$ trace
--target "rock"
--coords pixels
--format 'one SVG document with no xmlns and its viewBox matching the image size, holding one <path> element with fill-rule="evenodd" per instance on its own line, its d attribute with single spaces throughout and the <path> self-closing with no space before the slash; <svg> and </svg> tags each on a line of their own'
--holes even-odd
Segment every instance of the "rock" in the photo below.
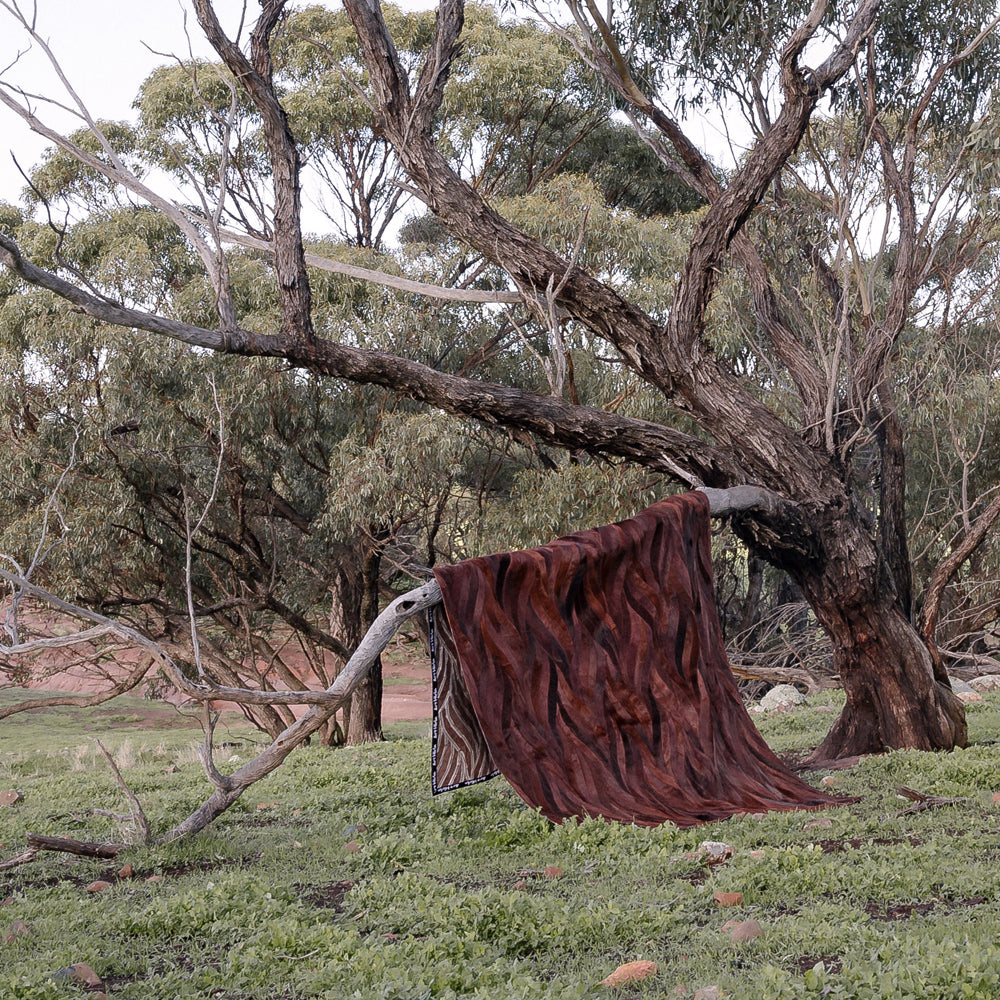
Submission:
<svg viewBox="0 0 1000 1000">
<path fill-rule="evenodd" d="M 93 893 L 98 893 L 111 887 L 111 883 L 103 880 L 97 880 L 86 886 L 86 891 Z"/>
<path fill-rule="evenodd" d="M 361 851 L 361 845 L 356 841 L 352 840 L 345 844 L 345 850 L 352 853 L 357 853 Z"/>
<path fill-rule="evenodd" d="M 739 892 L 726 892 L 716 891 L 713 896 L 716 903 L 721 907 L 730 907 L 743 905 L 743 894 Z"/>
<path fill-rule="evenodd" d="M 1000 792 L 994 792 L 991 797 L 992 804 L 1000 804 Z M 6 901 L 3 905 L 8 905 Z M 12 897 L 11 900 L 12 903 Z"/>
<path fill-rule="evenodd" d="M 832 827 L 832 820 L 828 817 L 821 817 L 806 823 L 803 828 L 804 830 L 817 829 L 828 829 Z"/>
<path fill-rule="evenodd" d="M 957 694 L 974 692 L 974 688 L 970 684 L 955 677 L 949 677 L 952 689 Z"/>
<path fill-rule="evenodd" d="M 601 985 L 612 989 L 627 983 L 636 982 L 659 973 L 659 969 L 655 962 L 640 960 L 621 965 L 602 981 Z"/>
<path fill-rule="evenodd" d="M 755 849 L 748 852 L 748 855 L 752 858 L 756 860 L 762 859 L 766 856 L 766 852 L 762 849 Z"/>
<path fill-rule="evenodd" d="M 11 906 L 15 904 L 15 899 L 12 895 L 3 900 L 0 904 L 0 908 Z"/>
<path fill-rule="evenodd" d="M 992 674 L 990 675 L 985 675 L 971 679 L 968 683 L 973 690 L 982 694 L 998 690 L 1000 690 L 1000 674 Z"/>
<path fill-rule="evenodd" d="M 24 796 L 18 791 L 11 789 L 0 791 L 0 806 L 12 806 L 18 804 L 24 800 Z"/>
<path fill-rule="evenodd" d="M 527 889 L 529 884 L 525 879 L 520 879 L 513 884 L 513 888 L 518 890 L 522 890 Z"/>
<path fill-rule="evenodd" d="M 134 871 L 133 866 L 129 863 L 127 863 L 116 873 L 120 879 L 130 879 L 134 877 Z"/>
<path fill-rule="evenodd" d="M 694 995 L 694 1000 L 720 1000 L 724 995 L 719 986 L 709 986 L 696 991 Z"/>
<path fill-rule="evenodd" d="M 779 684 L 767 692 L 760 700 L 761 707 L 768 711 L 776 710 L 783 706 L 794 706 L 803 704 L 806 700 L 805 696 L 792 685 L 786 684 Z"/>
<path fill-rule="evenodd" d="M 180 768 L 173 764 L 163 769 L 165 774 L 173 774 L 180 773 Z"/>
<path fill-rule="evenodd" d="M 833 775 L 828 775 L 821 778 L 820 785 L 823 787 L 831 787 L 839 784 L 839 779 Z"/>
<path fill-rule="evenodd" d="M 27 924 L 22 921 L 14 921 L 9 927 L 2 940 L 3 944 L 7 945 L 15 943 L 19 937 L 23 937 L 30 936 L 31 931 Z"/>
<path fill-rule="evenodd" d="M 762 929 L 757 921 L 750 919 L 750 920 L 739 922 L 729 922 L 731 925 L 728 932 L 731 938 L 734 943 L 745 943 L 755 939 L 762 933 Z"/>
<path fill-rule="evenodd" d="M 61 969 L 51 974 L 51 979 L 76 982 L 90 989 L 103 989 L 104 984 L 91 967 L 85 963 L 78 963 Z"/>
<path fill-rule="evenodd" d="M 705 863 L 709 865 L 714 865 L 721 864 L 734 856 L 734 847 L 723 842 L 711 841 L 701 841 L 697 854 L 702 857 Z"/>
<path fill-rule="evenodd" d="M 979 702 L 983 701 L 983 695 L 975 691 L 962 691 L 957 692 L 957 696 L 962 702 L 966 703 Z"/>
<path fill-rule="evenodd" d="M 156 883 L 164 881 L 164 877 L 159 875 L 153 875 L 146 878 L 146 882 L 152 883 Z"/>
<path fill-rule="evenodd" d="M 545 878 L 554 879 L 562 877 L 564 873 L 560 867 L 551 865 L 545 868 L 543 873 Z"/>
</svg>

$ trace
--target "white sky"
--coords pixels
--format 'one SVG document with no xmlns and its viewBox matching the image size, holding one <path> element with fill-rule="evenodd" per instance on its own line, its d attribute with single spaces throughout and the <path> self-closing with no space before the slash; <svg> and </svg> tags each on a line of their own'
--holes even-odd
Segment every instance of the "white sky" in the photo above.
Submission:
<svg viewBox="0 0 1000 1000">
<path fill-rule="evenodd" d="M 151 0 L 129 3 L 116 0 L 37 0 L 37 29 L 62 64 L 66 75 L 95 117 L 107 119 L 132 118 L 130 105 L 142 81 L 154 67 L 170 60 L 149 50 L 186 56 L 190 45 L 196 56 L 214 56 L 188 4 L 173 0 Z M 9 14 L 0 7 L 0 67 L 6 67 L 2 79 L 29 91 L 68 100 L 43 54 L 34 48 L 13 65 L 18 53 L 30 48 L 31 42 Z M 31 168 L 47 144 L 6 108 L 0 105 L 0 201 L 17 202 L 24 183 L 11 159 L 11 149 L 26 170 Z M 235 34 L 243 7 L 242 0 L 216 0 L 217 14 L 230 37 Z M 58 117 L 40 104 L 40 117 L 52 119 L 52 124 L 66 127 L 67 116 Z M 259 6 L 252 0 L 247 6 L 251 25 Z M 30 10 L 30 0 L 19 0 L 25 9 Z M 186 10 L 190 39 L 184 30 Z"/>
</svg>

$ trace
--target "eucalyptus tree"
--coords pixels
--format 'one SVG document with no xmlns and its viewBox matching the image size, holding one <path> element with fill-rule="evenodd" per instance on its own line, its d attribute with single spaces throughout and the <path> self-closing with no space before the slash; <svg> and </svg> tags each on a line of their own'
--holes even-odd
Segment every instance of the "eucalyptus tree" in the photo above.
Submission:
<svg viewBox="0 0 1000 1000">
<path fill-rule="evenodd" d="M 471 440 L 453 420 L 414 413 L 411 405 L 388 405 L 365 387 L 345 386 L 265 363 L 103 339 L 94 323 L 53 300 L 7 286 L 0 311 L 7 335 L 0 349 L 5 424 L 0 495 L 5 513 L 0 549 L 22 566 L 30 565 L 48 518 L 48 541 L 57 543 L 33 576 L 56 592 L 141 630 L 164 646 L 195 676 L 205 675 L 228 687 L 303 689 L 305 680 L 326 689 L 377 613 L 380 584 L 408 578 L 449 544 L 448 529 L 476 499 L 477 485 L 505 455 L 482 434 Z M 182 245 L 154 213 L 139 209 L 93 218 L 60 234 L 61 259 L 107 267 L 102 287 L 176 285 L 159 290 L 168 297 L 198 301 L 206 292 Z M 325 738 L 372 739 L 381 732 L 378 670 L 350 706 L 343 731 L 328 726 Z M 250 704 L 243 709 L 255 723 L 275 737 L 293 720 L 288 707 Z M 247 299 L 264 281 L 259 262 L 232 261 L 233 289 Z M 372 326 L 379 306 L 354 294 L 347 301 L 347 312 L 364 309 Z M 344 298 L 331 294 L 320 311 L 344 314 Z M 54 253 L 55 235 L 45 226 L 33 232 Z M 257 309 L 262 323 L 270 306 L 258 296 Z M 32 225 L 20 225 L 19 236 L 30 243 Z M 51 517 L 50 497 L 57 501 L 62 521 Z"/>
<path fill-rule="evenodd" d="M 302 234 L 300 177 L 307 146 L 298 143 L 278 56 L 285 0 L 265 0 L 248 39 L 228 36 L 209 0 L 192 0 L 199 24 L 237 84 L 230 103 L 251 102 L 261 122 L 258 143 L 268 162 L 266 221 L 257 232 L 224 232 L 235 205 L 220 181 L 198 206 L 172 204 L 152 190 L 95 125 L 99 153 L 45 131 L 74 156 L 167 214 L 195 249 L 213 291 L 216 320 L 192 319 L 98 296 L 72 270 L 34 262 L 30 247 L 0 238 L 2 261 L 23 282 L 50 290 L 100 321 L 224 353 L 277 358 L 320 376 L 374 385 L 452 414 L 483 421 L 567 450 L 631 462 L 680 481 L 718 487 L 752 482 L 773 491 L 774 503 L 736 518 L 736 530 L 756 554 L 790 573 L 830 638 L 848 704 L 818 753 L 829 758 L 895 747 L 948 748 L 965 741 L 964 715 L 935 647 L 911 622 L 905 523 L 905 451 L 895 393 L 901 340 L 916 312 L 932 315 L 943 294 L 972 298 L 966 278 L 992 244 L 970 190 L 990 177 L 985 138 L 996 132 L 991 70 L 996 58 L 995 11 L 985 3 L 896 5 L 864 0 L 848 7 L 798 3 L 722 4 L 707 0 L 677 8 L 639 1 L 602 13 L 590 1 L 569 0 L 535 12 L 605 88 L 604 127 L 627 119 L 660 167 L 680 179 L 706 206 L 694 219 L 659 225 L 685 242 L 679 261 L 659 274 L 662 295 L 649 295 L 611 260 L 597 270 L 580 258 L 588 223 L 562 184 L 528 191 L 565 212 L 557 233 L 536 232 L 488 181 L 490 164 L 521 139 L 508 130 L 495 150 L 483 141 L 456 145 L 447 110 L 466 82 L 463 42 L 476 26 L 461 0 L 444 0 L 417 43 L 397 44 L 396 13 L 372 0 L 345 0 L 351 52 L 331 59 L 329 73 L 354 85 L 374 138 L 392 153 L 395 175 L 477 263 L 466 299 L 521 302 L 537 328 L 543 391 L 466 369 L 458 356 L 428 357 L 416 343 L 371 344 L 358 323 L 334 330 L 316 321 L 315 268 L 344 269 L 309 252 Z M 233 293 L 226 239 L 269 250 L 281 328 L 259 324 Z M 740 116 L 751 134 L 747 150 L 723 171 L 691 139 L 680 116 L 709 109 Z M 621 372 L 622 393 L 592 406 L 573 397 L 569 375 L 585 358 Z M 812 141 L 826 123 L 819 109 L 828 98 L 843 135 L 839 144 Z M 744 316 L 742 343 L 727 341 L 719 321 L 728 312 Z M 7 89 L 0 100 L 44 132 L 33 112 Z M 880 217 L 891 240 L 875 250 L 864 241 Z M 743 277 L 745 295 L 721 295 L 730 269 Z M 430 299 L 456 301 L 455 288 L 424 289 Z M 872 453 L 881 485 L 871 491 Z M 338 52 L 318 37 L 318 50 Z"/>
</svg>

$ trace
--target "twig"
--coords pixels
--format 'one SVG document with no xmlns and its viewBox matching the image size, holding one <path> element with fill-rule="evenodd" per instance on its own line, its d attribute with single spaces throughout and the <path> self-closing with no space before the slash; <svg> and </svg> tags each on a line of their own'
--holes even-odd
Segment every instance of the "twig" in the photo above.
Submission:
<svg viewBox="0 0 1000 1000">
<path fill-rule="evenodd" d="M 94 740 L 105 757 L 126 797 L 133 807 L 132 818 L 137 825 L 140 836 L 140 842 L 144 845 L 149 845 L 151 838 L 149 823 L 139 800 L 133 791 L 129 788 L 112 756 L 99 739 Z"/>
<path fill-rule="evenodd" d="M 39 852 L 35 849 L 29 849 L 29 850 L 0 863 L 0 870 L 6 870 L 34 861 Z"/>
</svg>

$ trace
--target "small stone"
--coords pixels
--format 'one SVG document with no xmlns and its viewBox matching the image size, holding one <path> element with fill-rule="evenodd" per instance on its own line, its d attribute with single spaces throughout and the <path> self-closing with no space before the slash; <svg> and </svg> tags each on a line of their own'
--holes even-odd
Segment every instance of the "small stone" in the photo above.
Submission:
<svg viewBox="0 0 1000 1000">
<path fill-rule="evenodd" d="M 105 890 L 111 887 L 111 883 L 103 880 L 97 880 L 86 886 L 86 891 L 93 893 L 97 893 Z"/>
<path fill-rule="evenodd" d="M 12 806 L 18 804 L 24 800 L 24 796 L 19 792 L 13 789 L 0 791 L 0 806 Z"/>
<path fill-rule="evenodd" d="M 11 906 L 15 904 L 15 899 L 12 895 L 3 900 L 0 904 L 0 908 Z"/>
<path fill-rule="evenodd" d="M 528 883 L 525 879 L 520 879 L 513 884 L 513 888 L 519 890 L 523 890 L 528 888 Z"/>
<path fill-rule="evenodd" d="M 355 853 L 360 852 L 361 848 L 360 844 L 356 841 L 352 840 L 345 844 L 345 848 L 348 852 Z"/>
<path fill-rule="evenodd" d="M 828 787 L 837 786 L 839 782 L 838 778 L 833 775 L 828 775 L 821 778 L 820 785 L 823 787 Z"/>
<path fill-rule="evenodd" d="M 554 879 L 562 877 L 564 873 L 560 867 L 550 865 L 545 868 L 543 873 L 545 878 Z"/>
<path fill-rule="evenodd" d="M 173 764 L 163 769 L 165 774 L 173 774 L 180 773 L 180 768 Z"/>
<path fill-rule="evenodd" d="M 91 967 L 85 963 L 78 963 L 61 969 L 51 975 L 51 979 L 73 981 L 81 984 L 90 989 L 103 989 L 104 984 Z"/>
<path fill-rule="evenodd" d="M 961 692 L 957 692 L 957 696 L 962 702 L 967 703 L 982 702 L 983 698 L 980 693 L 973 691 L 967 692 L 963 691 Z"/>
<path fill-rule="evenodd" d="M 15 943 L 19 937 L 30 936 L 31 932 L 29 926 L 22 921 L 14 921 L 9 927 L 2 940 L 3 944 L 7 945 Z"/>
<path fill-rule="evenodd" d="M 745 943 L 755 939 L 762 933 L 762 929 L 757 921 L 751 919 L 743 922 L 734 922 L 729 931 L 730 936 L 734 943 Z"/>
<path fill-rule="evenodd" d="M 127 863 L 116 873 L 120 879 L 130 879 L 134 877 L 134 870 L 131 863 Z"/>
<path fill-rule="evenodd" d="M 658 973 L 659 969 L 655 962 L 640 960 L 621 965 L 602 981 L 601 985 L 612 989 L 627 983 L 636 982 Z"/>
<path fill-rule="evenodd" d="M 159 875 L 153 875 L 146 878 L 146 882 L 152 883 L 156 883 L 164 881 L 164 877 Z"/>
<path fill-rule="evenodd" d="M 968 683 L 971 688 L 980 693 L 985 693 L 994 691 L 1000 689 L 1000 675 L 995 674 L 993 675 L 985 675 L 971 679 Z"/>
<path fill-rule="evenodd" d="M 828 817 L 821 817 L 806 823 L 803 828 L 804 830 L 817 829 L 828 829 L 832 827 L 832 820 Z"/>
<path fill-rule="evenodd" d="M 994 792 L 991 797 L 992 804 L 1000 804 L 1000 792 Z M 6 901 L 3 905 L 7 905 Z"/>
<path fill-rule="evenodd" d="M 696 991 L 694 995 L 694 1000 L 720 1000 L 725 995 L 718 986 L 713 985 L 708 987 L 702 988 Z"/>
<path fill-rule="evenodd" d="M 713 896 L 716 903 L 721 907 L 730 907 L 743 905 L 743 894 L 739 892 L 726 892 L 716 891 Z"/>
<path fill-rule="evenodd" d="M 395 933 L 389 932 L 381 935 L 382 940 L 383 939 L 392 941 L 399 940 L 400 935 Z"/>
<path fill-rule="evenodd" d="M 786 709 L 803 704 L 807 698 L 792 685 L 788 684 L 779 684 L 767 692 L 760 700 L 760 704 L 767 712 L 783 708 Z"/>
<path fill-rule="evenodd" d="M 733 857 L 734 853 L 734 847 L 723 842 L 711 841 L 706 840 L 700 843 L 698 853 L 707 865 L 715 865 L 720 864 Z"/>
<path fill-rule="evenodd" d="M 362 833 L 367 832 L 368 828 L 365 823 L 357 824 L 357 832 Z"/>
</svg>

